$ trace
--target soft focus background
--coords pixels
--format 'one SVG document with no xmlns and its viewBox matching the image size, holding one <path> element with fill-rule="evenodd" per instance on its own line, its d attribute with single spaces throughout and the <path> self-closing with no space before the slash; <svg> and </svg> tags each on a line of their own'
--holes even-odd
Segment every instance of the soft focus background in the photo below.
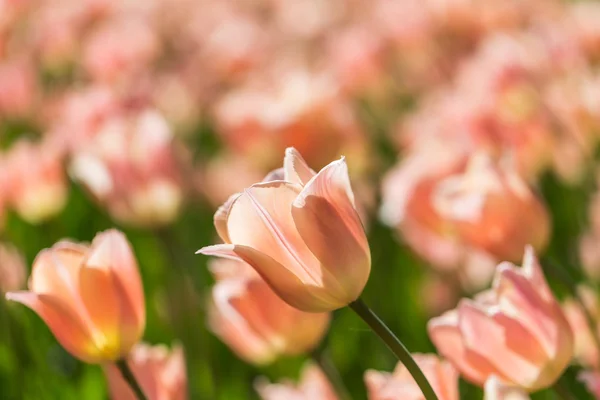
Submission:
<svg viewBox="0 0 600 400">
<path fill-rule="evenodd" d="M 597 188 L 596 144 L 600 138 L 600 3 L 595 1 L 509 0 L 0 0 L 0 292 L 23 288 L 35 254 L 62 238 L 90 241 L 96 232 L 115 226 L 124 231 L 134 247 L 146 290 L 148 319 L 145 342 L 184 345 L 190 393 L 192 399 L 255 399 L 254 380 L 263 374 L 273 380 L 296 376 L 307 357 L 283 358 L 268 366 L 254 367 L 244 363 L 207 329 L 206 304 L 214 281 L 207 269 L 208 257 L 193 255 L 196 250 L 217 240 L 211 217 L 215 210 L 230 195 L 255 182 L 281 164 L 285 147 L 295 146 L 315 170 L 345 154 L 371 247 L 374 266 L 364 297 L 413 352 L 435 351 L 426 333 L 427 320 L 454 306 L 459 298 L 489 287 L 492 267 L 499 261 L 519 262 L 525 244 L 532 243 L 543 257 L 549 280 L 561 300 L 568 296 L 568 287 L 585 282 L 594 289 L 600 276 L 600 199 Z M 60 347 L 39 318 L 24 307 L 0 300 L 0 399 L 106 399 L 108 393 L 101 368 L 77 362 Z M 368 369 L 392 370 L 396 359 L 349 309 L 338 311 L 320 350 L 333 360 L 355 399 L 366 398 L 362 374 Z M 589 396 L 576 377 L 579 365 L 567 370 L 567 380 L 579 400 Z M 463 382 L 460 389 L 464 399 L 481 399 L 481 391 Z M 555 398 L 553 393 L 540 393 L 533 398 Z"/>
</svg>

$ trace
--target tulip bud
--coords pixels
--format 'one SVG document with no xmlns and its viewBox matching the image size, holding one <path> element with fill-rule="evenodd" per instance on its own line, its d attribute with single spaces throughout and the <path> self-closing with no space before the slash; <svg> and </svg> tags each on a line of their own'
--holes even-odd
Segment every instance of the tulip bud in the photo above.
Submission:
<svg viewBox="0 0 600 400">
<path fill-rule="evenodd" d="M 525 245 L 530 244 L 537 250 L 542 250 L 548 242 L 550 231 L 550 222 L 548 213 L 543 203 L 532 191 L 514 169 L 507 165 L 495 166 L 487 155 L 480 153 L 472 157 L 466 171 L 462 174 L 452 176 L 440 183 L 434 196 L 434 204 L 441 216 L 452 223 L 461 239 L 472 246 L 483 250 L 500 259 L 514 261 L 519 259 Z"/>
<path fill-rule="evenodd" d="M 274 180 L 255 184 L 229 199 L 215 214 L 215 226 L 225 244 L 205 247 L 197 252 L 204 254 L 243 260 L 250 264 L 282 299 L 294 307 L 304 311 L 317 312 L 331 311 L 348 305 L 359 297 L 369 277 L 371 260 L 368 242 L 355 206 L 346 164 L 343 158 L 326 166 L 317 174 L 309 168 L 297 151 L 290 147 L 286 152 L 283 169 L 270 175 Z"/>
<path fill-rule="evenodd" d="M 276 384 L 272 384 L 263 378 L 258 381 L 255 386 L 262 400 L 336 400 L 338 399 L 330 383 L 320 369 L 314 365 L 309 364 L 302 370 L 300 381 L 297 385 L 287 382 Z"/>
<path fill-rule="evenodd" d="M 371 370 L 365 372 L 365 382 L 368 390 L 369 400 L 423 400 L 423 395 L 421 390 L 408 371 L 402 363 L 398 363 L 393 374 Z M 458 373 L 450 363 L 440 360 L 436 355 L 416 354 L 413 357 L 431 385 L 437 395 L 439 400 L 459 400 L 458 381 Z"/>
<path fill-rule="evenodd" d="M 212 301 L 209 313 L 210 326 L 214 333 L 231 347 L 233 351 L 246 361 L 257 364 L 263 364 L 271 362 L 280 355 L 296 355 L 313 350 L 327 331 L 330 317 L 328 313 L 306 313 L 290 306 L 279 298 L 259 276 L 245 263 L 231 260 L 219 260 L 211 265 L 213 272 L 219 280 L 212 291 Z"/>
<path fill-rule="evenodd" d="M 133 348 L 127 360 L 129 367 L 145 394 L 148 400 L 187 400 L 187 378 L 183 350 L 179 345 L 170 350 L 163 345 L 151 346 L 140 342 Z M 108 364 L 104 370 L 108 381 L 111 399 L 120 400 L 137 400 L 128 383 L 124 381 L 122 376 L 114 364 Z"/>
<path fill-rule="evenodd" d="M 481 386 L 494 374 L 504 383 L 531 392 L 549 387 L 558 379 L 572 358 L 574 345 L 573 333 L 560 307 L 547 284 L 532 248 L 527 247 L 522 269 L 508 263 L 498 265 L 492 290 L 479 294 L 474 300 L 463 299 L 459 304 L 458 308 L 431 320 L 428 325 L 430 337 L 440 353 L 453 363 L 465 378 Z"/>
<path fill-rule="evenodd" d="M 109 230 L 97 235 L 90 246 L 64 241 L 59 242 L 51 248 L 40 252 L 34 262 L 29 283 L 29 291 L 10 292 L 6 294 L 6 298 L 26 305 L 38 314 L 48 326 L 61 345 L 74 356 L 85 362 L 98 363 L 118 360 L 125 356 L 141 337 L 145 324 L 144 295 L 135 257 L 125 236 L 116 230 Z"/>
</svg>

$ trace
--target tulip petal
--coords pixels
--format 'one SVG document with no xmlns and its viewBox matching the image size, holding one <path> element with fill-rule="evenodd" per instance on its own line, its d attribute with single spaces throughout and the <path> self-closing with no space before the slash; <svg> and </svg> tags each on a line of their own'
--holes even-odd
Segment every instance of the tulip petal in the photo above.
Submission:
<svg viewBox="0 0 600 400">
<path fill-rule="evenodd" d="M 283 181 L 287 180 L 285 178 L 284 168 L 279 168 L 270 172 L 263 178 L 262 182 Z"/>
<path fill-rule="evenodd" d="M 524 387 L 535 383 L 540 372 L 539 364 L 535 364 L 522 356 L 521 352 L 530 353 L 535 353 L 532 357 L 543 357 L 543 352 L 532 336 L 517 323 L 509 318 L 499 315 L 495 317 L 487 314 L 469 301 L 463 300 L 459 306 L 459 328 L 463 335 L 463 340 L 467 348 L 486 357 L 499 373 L 508 378 L 513 382 L 522 382 Z M 534 346 L 528 350 L 528 346 Z"/>
<path fill-rule="evenodd" d="M 14 292 L 6 294 L 7 300 L 16 301 L 32 309 L 47 325 L 59 343 L 71 354 L 85 362 L 90 363 L 96 363 L 102 361 L 101 353 L 94 343 L 90 331 L 71 309 L 59 299 L 49 295 L 26 292 Z"/>
<path fill-rule="evenodd" d="M 464 377 L 475 384 L 482 385 L 491 374 L 499 374 L 487 359 L 467 348 L 463 342 L 462 336 L 458 326 L 458 316 L 456 312 L 452 311 L 429 321 L 428 326 L 428 333 L 438 352 L 454 364 Z"/>
<path fill-rule="evenodd" d="M 287 182 L 275 181 L 254 185 L 246 190 L 235 202 L 231 208 L 227 225 L 230 239 L 232 243 L 253 248 L 262 253 L 267 255 L 294 273 L 303 282 L 311 284 L 321 284 L 323 279 L 322 272 L 318 261 L 306 245 L 297 230 L 291 214 L 291 204 L 301 190 L 299 186 Z"/>
<path fill-rule="evenodd" d="M 73 301 L 77 288 L 79 268 L 87 252 L 87 248 L 68 242 L 60 242 L 51 249 L 47 249 L 40 252 L 34 261 L 29 286 L 31 290 L 37 293 L 53 294 L 60 297 L 64 297 L 65 301 Z"/>
<path fill-rule="evenodd" d="M 126 238 L 120 231 L 110 230 L 97 235 L 94 241 L 88 258 L 85 262 L 86 266 L 97 268 L 101 270 L 111 271 L 116 296 L 119 300 L 122 332 L 122 347 L 128 347 L 138 341 L 145 326 L 145 304 L 141 280 L 133 252 Z"/>
<path fill-rule="evenodd" d="M 249 264 L 256 270 L 278 296 L 293 307 L 308 312 L 324 312 L 336 308 L 340 308 L 346 306 L 330 296 L 327 292 L 304 283 L 293 273 L 276 261 L 267 255 L 247 246 L 225 244 L 205 247 L 199 250 L 198 252 L 205 255 L 222 257 L 232 259 L 240 259 Z"/>
<path fill-rule="evenodd" d="M 284 165 L 284 179 L 285 181 L 304 185 L 312 179 L 316 174 L 307 164 L 298 151 L 294 147 L 290 147 L 285 150 Z"/>
<path fill-rule="evenodd" d="M 230 210 L 233 204 L 240 195 L 241 194 L 237 193 L 228 198 L 228 199 L 223 205 L 219 207 L 215 214 L 213 219 L 215 227 L 220 238 L 226 243 L 231 243 L 228 232 L 227 227 L 227 222 L 229 215 Z"/>
</svg>

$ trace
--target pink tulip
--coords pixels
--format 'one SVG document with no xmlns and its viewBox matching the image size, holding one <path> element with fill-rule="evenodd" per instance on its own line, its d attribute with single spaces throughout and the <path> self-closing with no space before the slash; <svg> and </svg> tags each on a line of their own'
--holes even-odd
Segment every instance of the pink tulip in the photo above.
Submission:
<svg viewBox="0 0 600 400">
<path fill-rule="evenodd" d="M 263 379 L 259 380 L 255 386 L 262 400 L 336 400 L 338 399 L 330 383 L 320 369 L 314 365 L 309 364 L 302 370 L 300 381 L 297 385 L 288 381 L 277 384 L 272 384 Z"/>
<path fill-rule="evenodd" d="M 580 373 L 578 377 L 580 381 L 582 381 L 586 386 L 589 392 L 593 395 L 595 399 L 600 399 L 600 372 L 593 370 L 585 371 Z"/>
<path fill-rule="evenodd" d="M 230 260 L 218 260 L 211 265 L 213 272 L 219 280 L 212 290 L 212 300 L 209 315 L 209 324 L 214 333 L 230 346 L 235 353 L 246 361 L 257 364 L 265 364 L 273 361 L 281 355 L 296 355 L 311 351 L 316 347 L 326 332 L 330 317 L 328 313 L 306 313 L 290 306 L 279 298 L 259 276 L 246 263 Z"/>
<path fill-rule="evenodd" d="M 496 165 L 488 155 L 480 153 L 472 157 L 465 172 L 448 177 L 439 183 L 434 194 L 434 206 L 439 214 L 464 242 L 475 248 L 479 248 L 501 260 L 518 261 L 525 245 L 530 244 L 537 250 L 543 250 L 549 240 L 550 228 L 549 216 L 544 204 L 536 195 L 509 163 Z M 522 229 L 525 225 L 529 229 Z"/>
<path fill-rule="evenodd" d="M 522 390 L 521 389 L 505 385 L 495 376 L 491 376 L 486 382 L 484 388 L 484 400 L 529 400 L 530 398 L 527 393 Z"/>
<path fill-rule="evenodd" d="M 399 362 L 392 374 L 371 370 L 365 372 L 365 380 L 369 396 L 369 400 L 424 400 L 422 392 L 406 368 Z M 427 378 L 435 392 L 439 400 L 459 400 L 458 383 L 458 373 L 451 364 L 446 361 L 441 361 L 436 355 L 417 354 L 412 356 Z"/>
<path fill-rule="evenodd" d="M 562 303 L 563 311 L 569 323 L 574 334 L 574 358 L 578 363 L 587 367 L 591 367 L 596 368 L 600 367 L 600 353 L 593 335 L 600 336 L 600 326 L 590 326 L 580 303 L 572 298 L 568 298 Z M 594 290 L 586 286 L 580 286 L 578 289 L 578 295 L 585 305 L 592 318 L 596 319 L 598 315 L 598 297 Z"/>
<path fill-rule="evenodd" d="M 187 400 L 187 379 L 183 349 L 178 345 L 171 350 L 161 345 L 152 346 L 139 342 L 132 350 L 128 358 L 128 364 L 134 376 L 149 400 Z M 120 372 L 112 363 L 105 367 L 105 372 L 109 385 L 111 400 L 137 400 L 128 383 L 124 381 Z"/>
<path fill-rule="evenodd" d="M 229 258 L 242 259 L 252 266 L 281 298 L 289 304 L 304 311 L 315 312 L 331 311 L 348 305 L 359 297 L 369 277 L 371 261 L 368 242 L 354 204 L 354 197 L 350 184 L 346 164 L 343 158 L 326 166 L 317 174 L 310 169 L 296 150 L 290 147 L 286 152 L 283 169 L 275 171 L 266 178 L 264 182 L 255 184 L 229 199 L 215 214 L 215 227 L 225 244 L 201 248 L 198 253 Z"/>
<path fill-rule="evenodd" d="M 141 337 L 145 324 L 144 295 L 135 257 L 125 236 L 120 231 L 110 230 L 97 235 L 90 246 L 64 241 L 59 242 L 51 248 L 40 252 L 34 262 L 29 283 L 29 291 L 10 292 L 6 294 L 6 298 L 26 305 L 38 314 L 48 326 L 61 345 L 74 356 L 85 362 L 92 363 L 100 363 L 118 360 L 126 355 Z"/>
<path fill-rule="evenodd" d="M 430 321 L 428 327 L 430 337 L 442 355 L 452 362 L 465 378 L 481 386 L 494 374 L 505 384 L 529 391 L 536 391 L 551 386 L 560 376 L 571 360 L 574 346 L 573 333 L 560 307 L 547 284 L 532 248 L 527 246 L 522 269 L 510 263 L 503 263 L 498 266 L 492 290 L 479 294 L 474 300 L 463 299 L 459 304 L 458 308 Z"/>
</svg>

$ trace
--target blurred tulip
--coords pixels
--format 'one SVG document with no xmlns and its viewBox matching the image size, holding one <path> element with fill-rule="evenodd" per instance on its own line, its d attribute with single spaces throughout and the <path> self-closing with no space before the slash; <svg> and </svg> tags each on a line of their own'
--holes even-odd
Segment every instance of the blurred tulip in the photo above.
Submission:
<svg viewBox="0 0 600 400">
<path fill-rule="evenodd" d="M 263 378 L 257 381 L 255 386 L 262 400 L 336 400 L 338 399 L 330 383 L 320 369 L 316 365 L 308 364 L 301 373 L 300 382 L 296 385 L 288 381 L 276 384 L 272 384 Z"/>
<path fill-rule="evenodd" d="M 567 298 L 563 303 L 563 311 L 569 323 L 574 334 L 574 357 L 582 366 L 597 368 L 600 366 L 600 354 L 593 334 L 600 338 L 600 326 L 596 326 L 590 327 L 585 313 L 580 302 L 571 298 Z M 598 316 L 598 298 L 595 292 L 590 288 L 586 286 L 580 286 L 578 289 L 578 296 L 583 302 L 587 310 L 594 319 Z"/>
<path fill-rule="evenodd" d="M 83 184 L 100 203 L 106 205 L 111 216 L 122 222 L 139 226 L 154 226 L 168 223 L 175 219 L 178 214 L 183 201 L 180 171 L 171 131 L 165 120 L 157 112 L 146 110 L 127 118 L 111 118 L 104 123 L 91 141 L 76 152 L 71 162 L 70 171 L 74 178 Z"/>
<path fill-rule="evenodd" d="M 29 117 L 37 100 L 38 90 L 34 67 L 31 62 L 24 60 L 18 60 L 14 61 L 6 61 L 0 63 L 0 117 L 8 119 L 15 119 Z"/>
<path fill-rule="evenodd" d="M 582 372 L 578 375 L 578 379 L 583 382 L 586 386 L 589 392 L 593 395 L 595 399 L 600 399 L 600 372 L 595 370 L 586 371 Z"/>
<path fill-rule="evenodd" d="M 464 377 L 474 383 L 482 386 L 493 375 L 508 385 L 532 392 L 551 386 L 560 376 L 572 358 L 574 346 L 573 333 L 560 307 L 547 284 L 532 248 L 527 247 L 521 269 L 510 263 L 503 263 L 498 266 L 492 290 L 479 294 L 474 300 L 462 299 L 457 309 L 431 320 L 428 325 L 429 335 L 441 354 L 454 364 Z"/>
<path fill-rule="evenodd" d="M 423 400 L 424 398 L 421 391 L 406 368 L 399 362 L 392 374 L 372 370 L 368 370 L 365 374 L 365 382 L 368 390 L 369 400 Z M 435 392 L 439 400 L 459 400 L 458 381 L 458 373 L 451 364 L 445 361 L 441 361 L 437 356 L 425 354 L 414 354 L 413 357 L 418 365 L 424 373 Z"/>
<path fill-rule="evenodd" d="M 317 174 L 311 170 L 296 150 L 290 147 L 286 152 L 283 169 L 274 171 L 262 182 L 253 185 L 240 194 L 232 196 L 215 214 L 215 227 L 225 244 L 205 247 L 197 252 L 204 254 L 244 260 L 254 268 L 280 297 L 289 304 L 304 311 L 315 312 L 331 311 L 348 305 L 359 297 L 369 277 L 371 257 L 367 239 L 355 207 L 346 164 L 344 159 L 330 163 Z"/>
<path fill-rule="evenodd" d="M 471 246 L 485 251 L 498 259 L 514 261 L 520 259 L 524 245 L 531 244 L 537 252 L 543 250 L 549 240 L 550 230 L 549 215 L 542 201 L 536 196 L 510 164 L 494 165 L 490 157 L 484 154 L 477 154 L 472 157 L 466 170 L 463 174 L 451 176 L 439 183 L 434 194 L 434 205 L 440 215 L 452 224 L 460 238 Z"/>
<path fill-rule="evenodd" d="M 504 385 L 496 376 L 491 376 L 486 382 L 484 388 L 484 400 L 529 400 L 530 398 L 527 393 L 517 388 Z"/>
<path fill-rule="evenodd" d="M 328 313 L 307 313 L 293 308 L 279 298 L 269 287 L 246 263 L 225 259 L 212 262 L 211 268 L 218 280 L 212 291 L 212 300 L 209 315 L 209 324 L 213 332 L 232 348 L 235 353 L 246 361 L 257 364 L 264 364 L 272 362 L 281 355 L 295 355 L 309 352 L 315 348 L 326 333 L 330 317 Z"/>
<path fill-rule="evenodd" d="M 183 349 L 179 345 L 170 350 L 164 345 L 153 346 L 139 342 L 131 351 L 127 359 L 130 368 L 136 380 L 140 385 L 148 400 L 187 400 L 187 379 Z M 137 400 L 129 385 L 124 381 L 120 372 L 112 363 L 104 367 L 109 386 L 111 400 Z"/>
<path fill-rule="evenodd" d="M 26 270 L 25 261 L 21 253 L 13 246 L 6 244 L 0 244 L 0 293 L 19 290 L 23 287 L 26 277 Z"/>
<path fill-rule="evenodd" d="M 33 264 L 28 291 L 8 292 L 6 298 L 23 304 L 35 311 L 45 322 L 61 345 L 76 358 L 89 363 L 103 363 L 122 359 L 138 341 L 144 331 L 145 321 L 144 295 L 135 257 L 125 236 L 116 229 L 98 233 L 90 247 L 64 240 L 39 253 Z"/>
<path fill-rule="evenodd" d="M 68 185 L 64 171 L 61 151 L 49 142 L 35 144 L 23 140 L 14 145 L 10 150 L 4 162 L 7 176 L 6 188 L 8 199 L 8 205 L 15 209 L 22 218 L 32 224 L 38 224 L 54 216 L 64 208 L 68 199 Z"/>
</svg>

